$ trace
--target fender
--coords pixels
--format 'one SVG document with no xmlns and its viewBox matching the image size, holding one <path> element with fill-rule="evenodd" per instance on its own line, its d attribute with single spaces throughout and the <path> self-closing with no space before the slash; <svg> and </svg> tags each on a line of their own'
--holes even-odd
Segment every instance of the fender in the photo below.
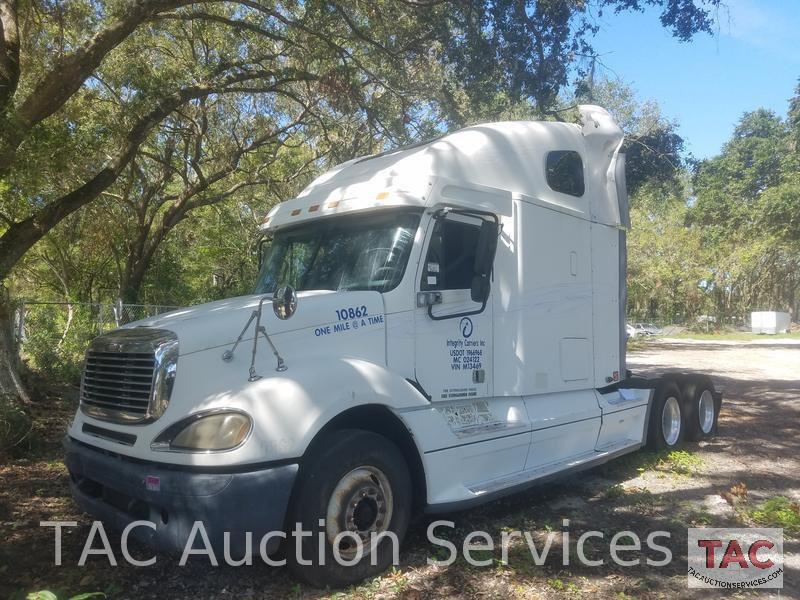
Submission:
<svg viewBox="0 0 800 600">
<path fill-rule="evenodd" d="M 266 378 L 252 385 L 252 393 L 258 400 L 251 405 L 256 426 L 253 437 L 263 442 L 262 455 L 271 460 L 301 457 L 317 434 L 337 416 L 352 408 L 369 405 L 382 405 L 396 413 L 401 409 L 429 406 L 428 402 L 417 389 L 399 375 L 378 364 L 361 359 L 344 357 L 325 360 L 294 361 L 289 370 L 279 376 Z"/>
<path fill-rule="evenodd" d="M 294 355 L 286 372 L 276 373 L 271 365 L 272 356 L 264 355 L 260 371 L 266 376 L 252 383 L 247 380 L 248 357 L 243 355 L 227 365 L 221 362 L 217 348 L 181 357 L 178 370 L 192 375 L 177 377 L 172 401 L 162 417 L 154 422 L 124 429 L 137 437 L 132 447 L 123 447 L 111 440 L 93 436 L 83 431 L 83 425 L 87 424 L 113 431 L 115 425 L 94 419 L 79 410 L 69 430 L 70 437 L 94 446 L 142 460 L 188 466 L 219 468 L 278 461 L 286 462 L 299 460 L 316 434 L 331 420 L 346 410 L 359 406 L 373 404 L 384 405 L 392 411 L 430 405 L 423 395 L 407 381 L 384 366 L 360 358 L 315 356 L 304 358 Z M 167 427 L 193 413 L 218 408 L 230 408 L 244 411 L 252 417 L 253 429 L 247 441 L 235 450 L 213 453 L 155 451 L 150 448 L 151 441 Z"/>
</svg>

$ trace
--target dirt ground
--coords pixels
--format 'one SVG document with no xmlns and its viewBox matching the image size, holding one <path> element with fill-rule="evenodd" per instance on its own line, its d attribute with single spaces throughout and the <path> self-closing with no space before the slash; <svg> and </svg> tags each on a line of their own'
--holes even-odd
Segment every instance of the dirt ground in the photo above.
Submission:
<svg viewBox="0 0 800 600">
<path fill-rule="evenodd" d="M 629 356 L 629 367 L 639 373 L 661 373 L 668 370 L 709 372 L 726 394 L 717 438 L 708 443 L 687 445 L 686 451 L 668 456 L 640 452 L 556 484 L 551 484 L 469 511 L 440 517 L 456 523 L 449 538 L 459 546 L 465 534 L 474 530 L 488 531 L 498 544 L 503 530 L 530 531 L 538 542 L 568 519 L 571 541 L 589 529 L 604 531 L 606 538 L 586 544 L 591 558 L 606 558 L 603 567 L 585 567 L 573 560 L 568 568 L 561 565 L 561 548 L 554 549 L 543 566 L 534 565 L 522 541 L 511 547 L 508 564 L 501 563 L 499 549 L 480 556 L 493 559 L 490 567 L 473 567 L 461 559 L 448 568 L 427 565 L 427 558 L 442 550 L 426 541 L 426 528 L 432 519 L 420 518 L 411 528 L 401 556 L 401 568 L 342 593 L 338 597 L 367 598 L 573 598 L 585 595 L 616 598 L 665 598 L 709 596 L 707 591 L 686 589 L 686 527 L 753 525 L 753 508 L 778 495 L 800 503 L 800 344 L 785 342 L 766 344 L 666 340 L 655 342 Z M 36 423 L 44 442 L 33 457 L 13 460 L 0 466 L 0 597 L 23 598 L 31 591 L 50 590 L 60 599 L 87 592 L 101 592 L 111 598 L 247 598 L 328 597 L 333 595 L 296 584 L 284 569 L 267 567 L 258 560 L 250 567 L 212 567 L 202 558 L 178 568 L 178 558 L 160 554 L 154 567 L 138 568 L 126 565 L 118 549 L 118 537 L 110 535 L 120 566 L 112 569 L 104 557 L 91 557 L 84 567 L 76 566 L 92 521 L 78 512 L 69 497 L 66 472 L 61 463 L 59 441 L 74 409 L 74 399 L 69 395 L 49 401 Z M 673 561 L 665 567 L 621 567 L 610 564 L 608 544 L 613 533 L 631 529 L 644 540 L 651 531 L 668 530 Z M 785 533 L 786 560 L 783 597 L 800 598 L 800 534 Z M 78 521 L 79 526 L 64 531 L 62 567 L 53 565 L 53 530 L 39 526 L 40 520 Z M 732 597 L 770 597 L 768 590 L 736 593 Z M 141 559 L 152 555 L 146 548 L 133 546 L 133 554 Z"/>
</svg>

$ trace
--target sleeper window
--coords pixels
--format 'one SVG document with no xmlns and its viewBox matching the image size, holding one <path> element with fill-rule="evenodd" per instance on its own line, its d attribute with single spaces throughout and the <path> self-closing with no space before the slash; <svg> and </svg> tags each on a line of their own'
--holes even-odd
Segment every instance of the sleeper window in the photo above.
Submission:
<svg viewBox="0 0 800 600">
<path fill-rule="evenodd" d="M 480 228 L 476 225 L 450 219 L 441 219 L 437 223 L 431 239 L 425 265 L 421 289 L 426 290 L 445 290 L 470 289 L 474 273 L 476 254 Z"/>
<path fill-rule="evenodd" d="M 582 159 L 579 153 L 575 151 L 554 151 L 547 154 L 546 165 L 546 177 L 548 185 L 555 191 L 578 197 L 584 194 L 585 188 Z"/>
</svg>

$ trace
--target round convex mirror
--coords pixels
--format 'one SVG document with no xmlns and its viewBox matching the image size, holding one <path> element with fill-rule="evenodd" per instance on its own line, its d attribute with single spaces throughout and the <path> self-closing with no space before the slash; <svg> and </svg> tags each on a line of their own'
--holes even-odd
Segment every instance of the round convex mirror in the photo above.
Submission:
<svg viewBox="0 0 800 600">
<path fill-rule="evenodd" d="M 288 319 L 295 313 L 297 306 L 297 294 L 293 287 L 289 286 L 284 286 L 277 289 L 273 296 L 273 309 L 277 317 L 282 320 Z"/>
</svg>

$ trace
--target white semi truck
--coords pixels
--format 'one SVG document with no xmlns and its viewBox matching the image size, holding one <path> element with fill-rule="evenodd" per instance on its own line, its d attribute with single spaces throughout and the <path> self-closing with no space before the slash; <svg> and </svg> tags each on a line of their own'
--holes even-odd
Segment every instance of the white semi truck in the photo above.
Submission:
<svg viewBox="0 0 800 600">
<path fill-rule="evenodd" d="M 133 533 L 160 549 L 180 551 L 200 520 L 213 548 L 221 548 L 227 531 L 231 553 L 246 551 L 246 531 L 270 553 L 285 539 L 287 562 L 299 577 L 317 585 L 345 585 L 384 570 L 393 556 L 389 531 L 401 540 L 414 513 L 451 512 L 507 495 L 552 478 L 594 466 L 643 447 L 673 448 L 714 434 L 722 396 L 705 376 L 666 375 L 652 380 L 631 376 L 625 365 L 625 232 L 629 225 L 621 129 L 602 107 L 580 106 L 581 123 L 503 122 L 469 127 L 422 144 L 347 162 L 317 178 L 297 197 L 272 208 L 263 226 L 268 244 L 253 294 L 188 308 L 130 324 L 95 339 L 87 352 L 78 410 L 65 442 L 73 494 L 81 508 L 120 529 L 139 519 L 152 524 Z M 285 536 L 299 524 L 314 537 Z M 320 533 L 328 559 L 320 562 L 316 544 Z M 330 559 L 335 547 L 352 565 Z"/>
</svg>

